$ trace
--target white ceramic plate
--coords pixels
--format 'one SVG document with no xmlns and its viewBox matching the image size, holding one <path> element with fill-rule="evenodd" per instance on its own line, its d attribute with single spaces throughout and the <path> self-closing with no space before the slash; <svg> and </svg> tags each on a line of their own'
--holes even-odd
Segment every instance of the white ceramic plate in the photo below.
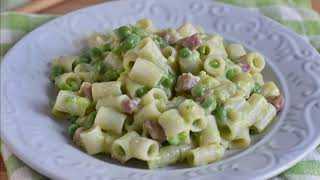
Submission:
<svg viewBox="0 0 320 180">
<path fill-rule="evenodd" d="M 1 136 L 19 158 L 41 173 L 55 179 L 100 179 L 116 180 L 125 179 L 137 180 L 179 179 L 263 179 L 271 177 L 287 169 L 309 152 L 319 143 L 320 130 L 320 56 L 311 46 L 295 34 L 282 26 L 264 17 L 246 10 L 209 1 L 191 0 L 179 0 L 175 1 L 167 0 L 133 0 L 131 1 L 119 1 L 96 6 L 77 11 L 56 19 L 37 29 L 25 37 L 6 55 L 1 64 Z M 57 121 L 50 117 L 51 104 L 56 94 L 48 78 L 50 68 L 48 63 L 60 55 L 75 55 L 85 48 L 85 40 L 88 35 L 95 31 L 101 32 L 115 28 L 123 24 L 132 23 L 143 17 L 150 17 L 158 28 L 169 27 L 176 27 L 187 21 L 203 26 L 206 32 L 211 33 L 216 32 L 224 36 L 226 40 L 239 42 L 249 49 L 261 52 L 267 58 L 267 66 L 265 72 L 265 78 L 275 80 L 284 94 L 286 102 L 284 110 L 280 113 L 272 127 L 264 136 L 255 137 L 253 144 L 250 148 L 239 152 L 229 152 L 227 157 L 217 163 L 195 168 L 180 168 L 172 167 L 168 169 L 156 170 L 147 170 L 133 162 L 129 165 L 121 165 L 105 157 L 96 158 L 88 155 L 71 145 L 66 135 L 64 124 Z"/>
</svg>

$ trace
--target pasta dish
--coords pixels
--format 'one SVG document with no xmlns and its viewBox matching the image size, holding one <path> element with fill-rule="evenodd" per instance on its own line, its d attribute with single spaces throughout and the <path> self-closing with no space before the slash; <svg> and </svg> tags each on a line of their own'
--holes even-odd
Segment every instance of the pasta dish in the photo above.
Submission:
<svg viewBox="0 0 320 180">
<path fill-rule="evenodd" d="M 274 81 L 265 81 L 262 72 L 265 66 L 265 60 L 259 52 L 248 52 L 241 44 L 224 42 L 223 37 L 217 34 L 210 35 L 205 33 L 201 28 L 187 23 L 178 28 L 172 28 L 157 30 L 150 19 L 142 19 L 134 25 L 124 25 L 109 33 L 94 33 L 88 40 L 88 49 L 79 56 L 62 56 L 52 61 L 51 74 L 51 80 L 59 90 L 52 112 L 56 117 L 70 121 L 68 133 L 72 141 L 91 155 L 101 153 L 109 154 L 115 159 L 123 163 L 133 158 L 147 162 L 149 168 L 158 168 L 181 162 L 187 163 L 191 166 L 200 166 L 220 160 L 228 149 L 242 149 L 250 146 L 250 135 L 263 132 L 284 106 L 284 98 Z"/>
</svg>

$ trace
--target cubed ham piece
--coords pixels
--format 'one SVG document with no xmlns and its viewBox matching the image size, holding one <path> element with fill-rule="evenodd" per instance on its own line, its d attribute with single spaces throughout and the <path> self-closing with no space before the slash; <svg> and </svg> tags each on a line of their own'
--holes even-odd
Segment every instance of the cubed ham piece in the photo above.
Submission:
<svg viewBox="0 0 320 180">
<path fill-rule="evenodd" d="M 250 65 L 245 62 L 245 56 L 242 56 L 240 57 L 235 61 L 239 63 L 237 63 L 241 68 L 243 73 L 244 72 L 249 72 L 250 70 Z"/>
<path fill-rule="evenodd" d="M 267 99 L 269 103 L 270 103 L 275 107 L 277 111 L 280 111 L 284 106 L 284 97 L 281 95 L 277 96 L 269 97 Z"/>
<path fill-rule="evenodd" d="M 176 85 L 175 90 L 178 92 L 186 91 L 190 91 L 200 80 L 200 77 L 192 75 L 191 73 L 183 73 L 182 75 L 178 76 Z"/>
<path fill-rule="evenodd" d="M 171 45 L 175 45 L 176 44 L 178 40 L 174 34 L 172 32 L 168 31 L 162 31 L 164 32 L 160 32 L 159 35 L 161 37 L 169 44 Z"/>
<path fill-rule="evenodd" d="M 75 132 L 73 138 L 73 142 L 78 145 L 80 145 L 80 134 L 86 130 L 84 127 L 79 127 Z"/>
<path fill-rule="evenodd" d="M 87 82 L 83 82 L 80 87 L 80 93 L 83 93 L 85 97 L 87 97 L 91 99 L 92 97 L 92 86 L 91 84 Z"/>
<path fill-rule="evenodd" d="M 156 121 L 153 121 L 148 120 L 144 121 L 143 127 L 148 133 L 151 137 L 153 139 L 159 142 L 160 143 L 165 141 L 166 139 L 165 133 L 161 125 Z"/>
<path fill-rule="evenodd" d="M 139 98 L 135 98 L 133 99 L 125 99 L 123 100 L 121 105 L 122 107 L 122 111 L 126 113 L 131 114 L 137 111 L 139 107 L 140 101 L 140 99 Z"/>
<path fill-rule="evenodd" d="M 184 39 L 179 40 L 181 46 L 184 47 L 191 49 L 189 50 L 194 50 L 198 48 L 201 44 L 201 38 L 199 34 L 197 33 L 194 34 L 188 37 L 182 38 Z"/>
<path fill-rule="evenodd" d="M 250 65 L 247 64 L 243 62 L 238 63 L 238 64 L 241 68 L 243 73 L 244 72 L 249 72 L 250 70 Z"/>
</svg>

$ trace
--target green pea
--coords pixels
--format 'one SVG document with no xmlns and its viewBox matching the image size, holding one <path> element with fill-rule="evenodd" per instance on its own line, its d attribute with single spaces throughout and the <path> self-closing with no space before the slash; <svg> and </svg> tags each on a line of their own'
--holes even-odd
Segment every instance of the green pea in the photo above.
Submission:
<svg viewBox="0 0 320 180">
<path fill-rule="evenodd" d="M 84 56 L 80 56 L 78 60 L 79 65 L 80 63 L 84 63 L 89 64 L 91 61 L 91 59 Z"/>
<path fill-rule="evenodd" d="M 233 80 L 237 74 L 237 73 L 236 69 L 230 69 L 226 72 L 226 76 L 229 80 Z"/>
<path fill-rule="evenodd" d="M 79 82 L 78 82 L 75 80 L 69 80 L 67 83 L 69 87 L 69 90 L 74 91 L 80 90 L 79 89 L 80 85 Z"/>
<path fill-rule="evenodd" d="M 141 97 L 145 95 L 149 90 L 149 88 L 145 87 L 143 87 L 136 90 L 136 95 L 137 97 Z"/>
<path fill-rule="evenodd" d="M 82 54 L 78 59 L 77 57 L 76 61 L 74 61 L 73 65 L 73 69 L 74 69 L 76 65 L 83 63 L 90 64 L 91 60 L 90 53 L 87 53 L 89 52 Z"/>
<path fill-rule="evenodd" d="M 142 29 L 134 26 L 132 26 L 132 32 L 137 35 L 142 39 L 146 36 L 149 34 Z"/>
<path fill-rule="evenodd" d="M 110 70 L 106 71 L 106 72 L 104 76 L 106 81 L 114 81 L 118 79 L 120 75 L 117 71 L 113 70 Z"/>
<path fill-rule="evenodd" d="M 131 49 L 135 47 L 138 43 L 138 42 L 140 39 L 140 37 L 135 34 L 130 34 L 132 35 L 129 35 L 125 42 L 126 43 L 128 44 L 129 49 Z"/>
<path fill-rule="evenodd" d="M 122 48 L 121 43 L 117 48 L 113 50 L 114 53 L 118 55 L 121 55 L 123 47 Z"/>
<path fill-rule="evenodd" d="M 261 92 L 261 88 L 260 84 L 259 84 L 255 82 L 254 87 L 255 88 L 253 88 L 251 93 L 253 94 L 254 93 L 260 93 Z"/>
<path fill-rule="evenodd" d="M 163 80 L 162 85 L 166 88 L 170 88 L 172 85 L 174 80 L 171 78 L 167 78 Z"/>
<path fill-rule="evenodd" d="M 200 97 L 203 96 L 203 95 L 207 89 L 208 88 L 204 85 L 200 84 L 198 85 L 196 85 L 196 86 L 192 88 L 191 92 L 192 96 L 196 97 Z"/>
<path fill-rule="evenodd" d="M 162 38 L 158 36 L 155 36 L 153 39 L 158 46 L 159 47 L 162 49 L 168 46 L 167 42 Z"/>
<path fill-rule="evenodd" d="M 163 76 L 160 81 L 161 85 L 166 88 L 171 88 L 173 86 L 174 82 L 175 81 L 174 76 L 169 74 L 170 75 Z"/>
<path fill-rule="evenodd" d="M 187 131 L 183 131 L 185 132 L 180 132 L 177 136 L 170 138 L 168 138 L 168 140 L 169 144 L 174 145 L 185 144 L 188 138 L 189 134 Z"/>
<path fill-rule="evenodd" d="M 84 123 L 83 126 L 88 129 L 92 127 L 94 123 L 95 118 L 97 114 L 97 112 L 95 111 L 91 113 L 90 114 Z"/>
<path fill-rule="evenodd" d="M 75 91 L 79 90 L 80 86 L 80 84 L 81 82 L 77 79 L 71 77 L 71 78 L 66 79 L 66 81 L 64 81 L 60 79 L 56 79 L 56 86 L 61 90 L 66 90 Z"/>
<path fill-rule="evenodd" d="M 127 26 L 121 26 L 117 31 L 117 33 L 120 39 L 123 40 L 129 36 L 132 32 L 131 28 Z"/>
<path fill-rule="evenodd" d="M 122 53 L 123 53 L 131 49 L 132 49 L 137 46 L 139 41 L 140 41 L 140 37 L 135 34 L 130 34 L 126 39 L 126 40 L 121 43 L 119 47 Z"/>
<path fill-rule="evenodd" d="M 212 97 L 210 97 L 206 99 L 205 100 L 201 105 L 202 107 L 210 112 L 211 112 L 216 109 L 217 104 L 215 99 Z"/>
<path fill-rule="evenodd" d="M 91 48 L 89 52 L 91 59 L 100 60 L 103 58 L 103 54 L 101 50 L 99 48 L 93 47 L 92 50 Z"/>
<path fill-rule="evenodd" d="M 55 79 L 57 77 L 61 75 L 65 72 L 62 66 L 60 65 L 54 65 L 51 70 L 51 79 Z"/>
<path fill-rule="evenodd" d="M 217 60 L 212 60 L 214 61 L 210 61 L 209 65 L 214 68 L 218 68 L 220 66 L 220 62 Z"/>
<path fill-rule="evenodd" d="M 192 55 L 192 53 L 188 48 L 184 48 L 180 50 L 179 53 L 179 57 L 183 58 L 187 58 Z"/>
<path fill-rule="evenodd" d="M 103 47 L 103 51 L 112 51 L 111 45 L 109 44 L 105 44 Z"/>
<path fill-rule="evenodd" d="M 221 122 L 222 121 L 226 118 L 226 113 L 227 115 L 226 111 L 222 105 L 218 105 L 215 110 L 214 113 L 214 114 L 217 119 L 217 120 Z"/>
<path fill-rule="evenodd" d="M 78 118 L 77 116 L 73 116 L 69 117 L 69 120 L 71 123 L 72 124 L 76 122 Z"/>
<path fill-rule="evenodd" d="M 75 131 L 81 126 L 79 124 L 75 123 L 73 124 L 71 124 L 68 128 L 68 133 L 71 139 L 74 135 L 75 133 Z"/>
<path fill-rule="evenodd" d="M 102 74 L 106 71 L 106 67 L 102 61 L 100 61 L 95 64 L 95 69 L 98 74 Z"/>
</svg>

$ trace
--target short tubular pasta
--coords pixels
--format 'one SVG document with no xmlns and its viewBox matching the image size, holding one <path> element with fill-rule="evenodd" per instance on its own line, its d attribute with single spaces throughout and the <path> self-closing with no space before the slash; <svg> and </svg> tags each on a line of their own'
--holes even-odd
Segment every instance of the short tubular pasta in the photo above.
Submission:
<svg viewBox="0 0 320 180">
<path fill-rule="evenodd" d="M 175 145 L 170 145 L 172 146 L 167 146 L 160 148 L 159 153 L 159 158 L 158 158 L 154 160 L 149 160 L 148 163 L 149 168 L 153 169 L 155 168 L 164 167 L 168 165 L 173 164 L 177 162 L 178 162 L 180 156 L 180 152 L 179 147 Z"/>
<path fill-rule="evenodd" d="M 168 99 L 166 94 L 162 89 L 156 88 L 151 89 L 146 95 L 144 95 L 141 99 L 141 104 L 144 105 L 145 105 L 159 101 L 166 101 L 164 102 L 168 101 Z"/>
<path fill-rule="evenodd" d="M 243 109 L 248 103 L 244 97 L 242 96 L 234 96 L 230 98 L 224 103 L 224 107 L 228 109 L 230 108 L 238 110 L 243 110 Z"/>
<path fill-rule="evenodd" d="M 131 157 L 132 158 L 130 147 L 130 142 L 134 139 L 140 136 L 139 135 L 139 134 L 134 131 L 131 131 L 129 132 L 117 139 L 112 143 L 111 152 L 111 156 L 116 159 L 122 162 L 128 161 Z"/>
<path fill-rule="evenodd" d="M 126 100 L 130 98 L 126 95 L 121 95 L 119 96 L 108 96 L 104 98 L 98 99 L 96 105 L 96 110 L 99 110 L 100 107 L 110 107 L 115 109 L 120 112 L 122 111 L 122 103 L 125 99 Z"/>
<path fill-rule="evenodd" d="M 240 112 L 238 116 L 234 116 L 233 115 L 234 119 L 229 119 L 224 122 L 225 123 L 219 124 L 219 130 L 222 137 L 228 140 L 233 140 L 238 134 L 245 126 L 245 122 L 241 116 L 241 114 Z M 237 111 L 232 111 L 235 112 Z"/>
<path fill-rule="evenodd" d="M 141 59 L 138 59 L 131 70 L 129 74 L 130 79 L 140 83 L 149 87 L 155 87 L 159 82 L 163 73 L 158 67 L 149 61 Z"/>
<path fill-rule="evenodd" d="M 84 116 L 86 112 L 86 110 L 89 106 L 91 101 L 86 98 L 78 96 L 75 92 L 60 90 L 55 103 L 53 109 L 59 112 L 63 112 L 68 113 L 72 115 L 79 116 Z"/>
<path fill-rule="evenodd" d="M 265 61 L 262 55 L 256 52 L 252 53 L 248 53 L 245 57 L 245 61 L 248 65 L 249 63 L 250 68 L 250 72 L 257 73 L 261 72 L 264 69 L 265 65 Z"/>
<path fill-rule="evenodd" d="M 106 44 L 107 40 L 106 36 L 103 34 L 95 32 L 95 33 L 92 34 L 88 41 L 88 45 L 90 48 L 97 47 L 97 48 L 101 48 Z"/>
<path fill-rule="evenodd" d="M 223 38 L 221 36 L 217 35 L 214 35 L 210 37 L 203 43 L 206 44 L 209 48 L 210 50 L 209 55 L 212 55 L 216 57 L 227 58 L 228 55 L 225 49 L 223 42 Z"/>
<path fill-rule="evenodd" d="M 242 57 L 240 56 L 244 56 L 246 53 L 246 52 L 242 45 L 240 44 L 234 43 L 229 44 L 226 48 L 227 54 L 228 52 L 228 58 L 229 56 L 232 60 Z"/>
<path fill-rule="evenodd" d="M 238 65 L 232 62 L 232 61 L 228 59 L 224 60 L 226 61 L 225 74 L 226 78 L 232 81 L 233 81 L 234 76 L 242 73 L 242 68 Z"/>
<path fill-rule="evenodd" d="M 177 136 L 180 133 L 186 130 L 187 128 L 187 127 L 183 118 L 176 109 L 171 109 L 161 114 L 161 115 L 158 120 L 159 123 L 163 128 L 167 137 L 168 138 Z"/>
<path fill-rule="evenodd" d="M 225 62 L 222 58 L 213 56 L 208 56 L 204 63 L 204 70 L 210 75 L 214 77 L 219 76 L 223 74 L 224 74 L 225 68 Z"/>
<path fill-rule="evenodd" d="M 168 46 L 162 49 L 162 51 L 163 56 L 167 59 L 168 66 L 169 64 L 175 73 L 178 69 L 177 56 L 177 52 L 175 48 L 171 46 Z"/>
<path fill-rule="evenodd" d="M 83 145 L 88 154 L 96 154 L 104 151 L 104 135 L 99 126 L 95 126 L 95 127 L 81 133 L 80 136 L 81 142 Z"/>
<path fill-rule="evenodd" d="M 135 51 L 136 50 L 129 50 L 123 57 L 123 67 L 126 71 L 130 71 L 132 68 L 138 57 L 138 56 Z"/>
<path fill-rule="evenodd" d="M 137 131 L 141 131 L 142 127 L 144 121 L 149 120 L 153 120 L 155 121 L 160 117 L 161 113 L 161 112 L 156 102 L 155 102 L 148 104 L 141 108 L 134 116 L 134 121 L 130 129 L 133 129 Z"/>
<path fill-rule="evenodd" d="M 216 99 L 220 102 L 224 102 L 229 98 L 236 93 L 237 88 L 235 84 L 231 82 L 227 81 L 223 82 L 221 82 L 221 84 L 213 89 L 213 94 Z"/>
<path fill-rule="evenodd" d="M 74 72 L 80 76 L 85 82 L 88 82 L 93 83 L 95 80 L 95 73 L 93 71 L 93 67 L 91 65 L 83 63 L 81 63 L 75 66 L 77 67 L 74 68 Z"/>
<path fill-rule="evenodd" d="M 112 81 L 108 82 L 96 83 L 92 84 L 92 96 L 94 101 L 97 101 L 98 99 L 112 95 L 114 96 L 123 94 L 122 93 L 121 88 L 121 83 L 116 81 Z"/>
<path fill-rule="evenodd" d="M 168 165 L 176 163 L 182 159 L 184 159 L 184 157 L 186 153 L 190 148 L 191 150 L 191 145 L 171 145 L 169 146 L 161 147 L 159 151 L 159 155 L 158 158 L 151 160 L 148 161 L 148 164 L 149 168 L 153 169 L 156 168 L 164 167 Z"/>
<path fill-rule="evenodd" d="M 229 141 L 223 138 L 221 138 L 221 144 L 226 150 L 228 148 L 230 143 L 229 142 Z"/>
<path fill-rule="evenodd" d="M 166 110 L 173 109 L 177 109 L 180 104 L 184 102 L 186 98 L 182 96 L 178 96 L 172 99 L 172 100 L 167 102 L 166 105 Z"/>
<path fill-rule="evenodd" d="M 261 87 L 264 83 L 264 80 L 262 74 L 260 73 L 252 73 L 252 77 L 254 81 L 255 82 L 259 84 Z"/>
<path fill-rule="evenodd" d="M 123 126 L 125 121 L 127 117 L 125 114 L 120 113 L 117 111 L 111 108 L 104 107 L 100 107 L 96 116 L 94 123 L 97 126 L 99 126 L 104 130 L 119 134 L 123 133 L 122 132 Z"/>
<path fill-rule="evenodd" d="M 252 127 L 252 129 L 256 132 L 260 133 L 268 126 L 275 116 L 276 114 L 276 110 L 274 106 L 272 104 L 268 103 L 267 107 L 265 107 L 265 108 L 262 115 L 258 117 L 257 121 Z"/>
<path fill-rule="evenodd" d="M 234 149 L 245 148 L 249 146 L 250 144 L 250 138 L 249 129 L 247 128 L 243 128 L 233 140 L 231 141 L 230 142 L 228 147 L 230 148 L 228 149 Z"/>
<path fill-rule="evenodd" d="M 155 28 L 152 21 L 150 19 L 146 18 L 139 20 L 136 24 L 137 26 L 149 32 L 151 32 L 155 31 Z"/>
<path fill-rule="evenodd" d="M 113 52 L 112 52 L 108 54 L 104 60 L 105 65 L 110 68 L 114 70 L 116 70 L 121 71 L 123 68 L 123 62 L 120 56 Z"/>
<path fill-rule="evenodd" d="M 147 138 L 141 137 L 135 131 L 131 131 L 126 134 L 120 138 L 114 141 L 112 145 L 111 153 L 114 158 L 119 160 L 123 162 L 129 160 L 130 158 L 134 158 L 142 160 L 152 160 L 156 158 L 157 158 L 159 151 L 159 146 L 157 142 Z"/>
<path fill-rule="evenodd" d="M 181 72 L 189 72 L 193 74 L 197 74 L 201 71 L 202 67 L 202 61 L 201 61 L 199 53 L 196 51 L 194 51 L 190 56 L 186 57 L 179 57 L 179 65 Z"/>
<path fill-rule="evenodd" d="M 157 142 L 148 138 L 142 137 L 134 137 L 130 142 L 130 148 L 132 157 L 138 159 L 146 161 L 156 159 L 158 155 L 159 151 L 159 146 Z"/>
<path fill-rule="evenodd" d="M 59 76 L 55 79 L 55 83 L 57 87 L 61 90 L 65 90 L 78 91 L 80 87 L 82 81 L 80 77 L 76 73 L 70 72 L 69 73 L 65 73 Z"/>
<path fill-rule="evenodd" d="M 128 95 L 133 98 L 134 97 L 136 97 L 136 94 L 137 90 L 144 87 L 145 86 L 141 84 L 132 80 L 128 77 L 125 77 L 124 80 L 124 84 L 123 82 L 125 90 Z"/>
<path fill-rule="evenodd" d="M 234 78 L 234 82 L 235 82 L 239 89 L 241 89 L 244 93 L 245 98 L 248 98 L 250 95 L 254 86 L 254 81 L 251 74 L 249 73 L 243 73 L 236 75 L 236 77 Z"/>
<path fill-rule="evenodd" d="M 200 79 L 201 78 L 199 83 L 202 84 L 203 84 L 210 89 L 214 88 L 220 85 L 220 81 L 219 81 L 206 73 L 205 71 L 201 71 L 199 74 Z"/>
<path fill-rule="evenodd" d="M 205 113 L 203 109 L 195 102 L 191 100 L 186 100 L 178 106 L 179 113 L 180 113 L 186 122 L 187 125 L 190 126 L 191 131 L 196 132 L 198 132 L 202 130 L 207 127 L 207 122 L 205 117 Z"/>
<path fill-rule="evenodd" d="M 157 30 L 150 19 L 145 18 L 134 24 L 123 25 L 110 32 L 105 33 L 95 32 L 88 38 L 87 49 L 77 56 L 62 56 L 54 60 L 51 65 L 50 79 L 60 91 L 57 96 L 51 112 L 56 118 L 68 120 L 70 124 L 67 131 L 73 143 L 84 149 L 88 154 L 109 153 L 112 158 L 123 163 L 131 159 L 146 161 L 150 169 L 159 168 L 182 162 L 194 166 L 206 165 L 222 158 L 226 150 L 249 148 L 251 141 L 251 134 L 264 133 L 283 108 L 286 94 L 281 93 L 275 81 L 264 82 L 264 73 L 265 61 L 262 55 L 257 52 L 249 52 L 242 44 L 225 42 L 222 36 L 215 34 L 205 34 L 201 27 L 186 23 L 178 28 L 169 28 Z"/>
<path fill-rule="evenodd" d="M 120 137 L 119 134 L 117 134 L 105 132 L 104 135 L 104 152 L 107 153 L 111 153 L 112 147 L 113 142 Z"/>
<path fill-rule="evenodd" d="M 73 63 L 76 61 L 77 57 L 73 56 L 62 56 L 52 62 L 52 66 L 62 66 L 65 72 L 72 72 L 73 68 L 71 67 L 73 67 Z"/>
<path fill-rule="evenodd" d="M 248 126 L 250 126 L 257 122 L 258 117 L 262 117 L 261 116 L 264 110 L 264 108 L 268 106 L 267 104 L 269 103 L 267 101 L 262 95 L 258 94 L 253 94 L 248 100 L 248 102 L 251 106 L 252 107 L 248 112 Z"/>
<path fill-rule="evenodd" d="M 162 53 L 155 43 L 151 38 L 145 38 L 139 43 L 135 51 L 139 58 L 145 59 L 155 64 L 157 67 L 166 72 L 168 72 L 168 68 L 170 67 L 166 64 L 166 60 L 162 54 Z"/>
<path fill-rule="evenodd" d="M 185 24 L 181 26 L 178 30 L 179 35 L 183 38 L 186 37 L 190 36 L 196 33 L 199 33 L 197 29 L 190 23 L 185 23 Z"/>
<path fill-rule="evenodd" d="M 200 147 L 190 150 L 187 156 L 187 160 L 190 165 L 194 166 L 198 166 L 205 165 L 212 162 L 219 160 L 222 156 L 225 150 L 223 146 L 215 144 L 211 144 L 213 145 L 204 146 Z"/>
<path fill-rule="evenodd" d="M 270 82 L 266 82 L 262 87 L 261 90 L 261 94 L 265 97 L 271 97 L 278 96 L 280 95 L 280 91 L 276 85 L 273 81 L 268 81 Z"/>
<path fill-rule="evenodd" d="M 200 132 L 199 139 L 199 145 L 201 146 L 205 146 L 211 144 L 220 144 L 221 140 L 220 134 L 217 126 L 215 117 L 211 115 L 210 115 L 206 117 L 207 121 L 207 126 L 204 130 Z"/>
</svg>

